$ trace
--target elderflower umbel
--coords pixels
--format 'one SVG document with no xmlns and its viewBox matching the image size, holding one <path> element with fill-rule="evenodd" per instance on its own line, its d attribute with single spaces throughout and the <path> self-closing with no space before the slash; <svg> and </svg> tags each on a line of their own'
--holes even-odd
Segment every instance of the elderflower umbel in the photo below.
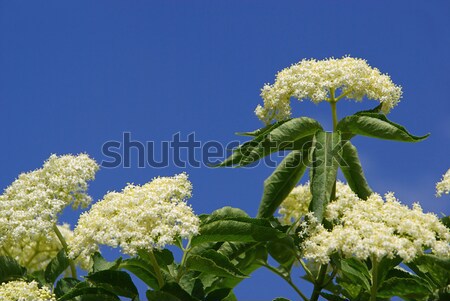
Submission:
<svg viewBox="0 0 450 301">
<path fill-rule="evenodd" d="M 40 289 L 36 281 L 29 282 L 21 281 L 11 281 L 6 283 L 2 283 L 0 286 L 0 300 L 3 301 L 57 301 L 55 296 L 45 285 Z"/>
<path fill-rule="evenodd" d="M 379 194 L 373 194 L 365 201 L 361 200 L 343 205 L 340 200 L 331 203 L 327 209 L 338 212 L 333 229 L 328 230 L 318 223 L 310 226 L 308 236 L 303 244 L 305 258 L 324 264 L 329 262 L 331 254 L 337 252 L 346 257 L 355 257 L 362 260 L 369 258 L 379 261 L 384 257 L 392 258 L 399 255 L 406 263 L 425 252 L 423 251 L 431 248 L 431 252 L 440 257 L 448 258 L 450 254 L 450 232 L 439 220 L 435 214 L 423 212 L 419 204 L 414 204 L 412 210 L 400 203 L 391 192 L 385 195 L 385 202 Z"/>
<path fill-rule="evenodd" d="M 282 203 L 280 206 L 278 213 L 281 215 L 280 219 L 282 223 L 287 224 L 293 223 L 299 220 L 308 213 L 309 205 L 311 201 L 312 197 L 309 183 L 295 187 Z M 350 204 L 355 201 L 359 200 L 358 198 L 347 184 L 337 181 L 336 185 L 336 198 L 340 200 L 340 208 L 335 208 L 337 203 L 335 202 L 330 203 L 325 213 L 325 218 L 332 220 L 336 219 L 339 210 L 343 210 L 343 204 Z"/>
<path fill-rule="evenodd" d="M 52 258 L 54 258 L 63 247 L 57 236 L 53 233 L 50 240 L 46 236 L 34 237 L 33 239 L 30 237 L 23 237 L 21 241 L 13 240 L 5 240 L 1 249 L 0 247 L 0 255 L 6 255 L 13 258 L 26 268 L 29 273 L 39 270 L 44 270 Z M 68 224 L 64 224 L 57 226 L 68 245 L 72 245 L 73 234 Z M 85 256 L 81 256 L 76 259 L 76 263 L 80 265 L 83 269 L 88 270 L 90 263 L 90 257 Z"/>
<path fill-rule="evenodd" d="M 0 197 L 0 247 L 4 241 L 22 241 L 44 236 L 51 241 L 53 234 L 52 227 L 56 224 L 58 214 L 67 206 L 71 204 L 75 208 L 79 206 L 86 207 L 91 202 L 91 198 L 86 193 L 88 186 L 87 181 L 94 179 L 95 174 L 99 167 L 94 160 L 90 159 L 85 153 L 76 156 L 68 155 L 61 156 L 51 155 L 41 168 L 27 173 L 22 173 L 4 192 Z"/>
<path fill-rule="evenodd" d="M 309 99 L 316 103 L 327 101 L 334 95 L 330 95 L 330 91 L 340 92 L 337 99 L 344 98 L 361 101 L 363 97 L 379 101 L 382 105 L 382 111 L 387 114 L 400 100 L 402 93 L 401 87 L 394 84 L 387 74 L 382 74 L 379 70 L 368 65 L 367 60 L 349 57 L 344 57 L 340 59 L 329 58 L 324 60 L 306 59 L 279 72 L 273 85 L 265 84 L 261 91 L 261 96 L 264 102 L 264 106 L 258 105 L 255 111 L 257 117 L 267 124 L 275 120 L 283 120 L 291 116 L 290 98 L 294 97 L 301 101 L 305 99 Z"/>
<path fill-rule="evenodd" d="M 443 195 L 444 194 L 449 194 L 450 192 L 450 168 L 443 176 L 441 181 L 436 184 L 436 195 L 439 197 Z"/>
<path fill-rule="evenodd" d="M 75 257 L 79 254 L 89 254 L 93 252 L 98 244 L 121 248 L 123 252 L 133 256 L 141 249 L 152 250 L 156 248 L 162 248 L 166 245 L 174 243 L 177 237 L 187 238 L 198 233 L 199 227 L 199 219 L 193 212 L 192 208 L 186 204 L 186 199 L 191 197 L 192 186 L 186 174 L 182 173 L 173 177 L 157 177 L 150 182 L 141 186 L 131 184 L 124 188 L 122 192 L 111 192 L 105 195 L 104 199 L 93 205 L 87 213 L 82 214 L 74 231 L 75 237 L 69 256 Z"/>
</svg>

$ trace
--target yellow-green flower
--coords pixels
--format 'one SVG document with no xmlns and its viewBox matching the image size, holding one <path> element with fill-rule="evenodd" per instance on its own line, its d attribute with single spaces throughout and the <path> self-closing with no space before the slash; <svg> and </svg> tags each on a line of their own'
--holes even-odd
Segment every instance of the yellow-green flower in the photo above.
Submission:
<svg viewBox="0 0 450 301">
<path fill-rule="evenodd" d="M 61 156 L 51 155 L 41 168 L 27 173 L 22 173 L 0 196 L 0 247 L 9 240 L 18 242 L 39 239 L 45 236 L 47 240 L 51 240 L 54 236 L 53 226 L 57 223 L 58 215 L 69 205 L 76 207 L 80 206 L 85 207 L 91 203 L 91 197 L 86 193 L 88 186 L 88 181 L 93 180 L 99 167 L 95 161 L 85 154 L 65 155 Z"/>
<path fill-rule="evenodd" d="M 168 244 L 173 244 L 178 237 L 187 238 L 198 233 L 199 229 L 199 218 L 194 214 L 192 208 L 185 202 L 191 195 L 192 186 L 186 174 L 182 173 L 173 177 L 159 177 L 141 186 L 130 184 L 124 188 L 122 192 L 110 192 L 100 201 L 93 205 L 89 211 L 82 214 L 74 231 L 74 238 L 69 256 L 75 258 L 80 254 L 87 256 L 96 250 L 98 244 L 121 248 L 123 252 L 133 256 L 141 249 L 150 250 L 163 248 Z"/>
<path fill-rule="evenodd" d="M 39 288 L 38 283 L 35 281 L 30 282 L 20 281 L 11 281 L 6 283 L 2 283 L 0 286 L 0 300 L 3 301 L 56 301 L 55 295 L 46 287 Z"/>
<path fill-rule="evenodd" d="M 444 194 L 449 194 L 450 190 L 450 168 L 443 176 L 441 181 L 436 184 L 436 196 L 440 197 L 441 196 Z"/>
</svg>

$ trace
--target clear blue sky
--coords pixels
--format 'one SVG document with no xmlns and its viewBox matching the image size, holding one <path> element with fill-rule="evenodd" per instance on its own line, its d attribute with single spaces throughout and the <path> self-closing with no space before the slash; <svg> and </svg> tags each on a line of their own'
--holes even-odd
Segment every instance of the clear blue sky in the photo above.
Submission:
<svg viewBox="0 0 450 301">
<path fill-rule="evenodd" d="M 391 75 L 394 82 L 404 87 L 403 101 L 390 113 L 390 118 L 406 126 L 417 135 L 432 133 L 426 141 L 414 145 L 360 138 L 355 139 L 369 183 L 378 192 L 394 191 L 401 201 L 408 204 L 419 200 L 426 211 L 449 213 L 449 197 L 438 199 L 434 197 L 434 184 L 449 167 L 450 113 L 450 1 L 445 1 L 125 1 L 35 1 L 0 1 L 0 130 L 3 143 L 0 149 L 1 189 L 10 184 L 19 173 L 39 167 L 50 154 L 87 152 L 99 162 L 105 159 L 100 149 L 107 140 L 120 140 L 124 131 L 131 132 L 133 139 L 158 143 L 169 139 L 179 131 L 182 138 L 193 132 L 200 141 L 216 140 L 224 144 L 236 138 L 233 132 L 256 129 L 262 125 L 252 112 L 260 101 L 259 90 L 265 82 L 272 82 L 277 71 L 304 58 L 340 57 L 347 54 L 368 59 L 370 64 Z M 177 168 L 174 164 L 164 169 L 138 168 L 135 156 L 131 168 L 102 169 L 89 189 L 91 194 L 97 201 L 109 190 L 119 190 L 129 182 L 143 184 L 158 175 L 172 175 L 186 170 L 194 186 L 194 195 L 190 202 L 197 213 L 207 213 L 226 205 L 240 207 L 255 216 L 262 189 L 262 183 L 272 170 L 263 166 L 252 169 Z M 278 296 L 296 298 L 290 287 L 261 269 L 236 289 L 239 300 L 270 300 Z M 294 102 L 295 114 L 315 117 L 330 129 L 329 106 Z M 340 108 L 340 116 L 374 106 L 374 101 L 361 103 L 347 103 Z M 73 225 L 78 215 L 68 211 L 62 218 Z"/>
</svg>

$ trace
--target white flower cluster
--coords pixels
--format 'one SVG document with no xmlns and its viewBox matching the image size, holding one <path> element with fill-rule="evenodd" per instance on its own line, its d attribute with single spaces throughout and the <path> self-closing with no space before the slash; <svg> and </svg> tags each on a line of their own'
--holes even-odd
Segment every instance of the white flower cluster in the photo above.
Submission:
<svg viewBox="0 0 450 301">
<path fill-rule="evenodd" d="M 281 215 L 280 220 L 285 225 L 294 223 L 300 220 L 304 216 L 308 213 L 309 204 L 310 204 L 312 196 L 310 190 L 310 186 L 308 182 L 304 185 L 300 185 L 294 188 L 281 204 L 278 213 Z"/>
<path fill-rule="evenodd" d="M 52 234 L 50 241 L 46 236 L 36 237 L 32 240 L 31 237 L 22 237 L 21 241 L 13 240 L 9 240 L 5 241 L 0 249 L 0 254 L 14 258 L 21 265 L 27 268 L 28 273 L 31 273 L 35 271 L 45 269 L 52 258 L 54 258 L 63 247 L 56 234 Z M 68 224 L 65 224 L 57 226 L 68 245 L 71 245 L 73 240 L 73 234 Z M 83 269 L 88 270 L 90 266 L 90 257 L 85 256 L 81 256 L 76 259 L 76 263 Z"/>
<path fill-rule="evenodd" d="M 193 212 L 191 207 L 186 204 L 186 199 L 191 197 L 192 186 L 185 173 L 171 177 L 159 177 L 144 185 L 140 186 L 130 184 L 120 192 L 111 192 L 105 195 L 104 199 L 93 205 L 87 213 L 82 214 L 74 231 L 75 237 L 69 256 L 74 257 L 81 253 L 87 255 L 93 252 L 98 244 L 102 244 L 114 247 L 120 246 L 123 252 L 133 256 L 140 249 L 151 250 L 155 248 L 162 248 L 168 244 L 172 244 L 177 237 L 187 238 L 198 233 L 199 227 L 199 219 Z"/>
<path fill-rule="evenodd" d="M 46 287 L 39 288 L 38 283 L 35 281 L 30 282 L 20 281 L 11 281 L 6 283 L 2 283 L 0 286 L 0 300 L 3 301 L 56 301 L 55 295 Z"/>
<path fill-rule="evenodd" d="M 298 221 L 308 213 L 309 207 L 312 197 L 309 183 L 295 187 L 282 203 L 280 206 L 278 213 L 281 215 L 280 219 L 283 224 L 290 224 Z M 325 218 L 329 220 L 335 220 L 340 211 L 344 209 L 344 204 L 350 204 L 360 199 L 358 198 L 347 184 L 337 181 L 336 185 L 336 198 L 339 199 L 339 203 L 335 202 L 330 202 L 325 213 Z M 337 208 L 337 204 L 339 204 L 339 208 Z"/>
<path fill-rule="evenodd" d="M 444 194 L 449 194 L 450 192 L 450 168 L 443 176 L 441 181 L 436 184 L 436 195 L 439 197 L 443 195 Z"/>
<path fill-rule="evenodd" d="M 51 241 L 53 234 L 52 227 L 56 224 L 58 214 L 67 206 L 72 203 L 73 207 L 81 206 L 85 207 L 91 202 L 91 198 L 85 193 L 88 187 L 87 181 L 94 179 L 95 174 L 99 167 L 94 160 L 90 159 L 85 153 L 76 156 L 70 155 L 59 156 L 51 155 L 41 169 L 21 174 L 4 192 L 0 197 L 0 248 L 4 241 L 24 241 L 35 238 L 40 239 L 44 236 Z"/>
<path fill-rule="evenodd" d="M 349 203 L 341 202 L 339 199 L 328 206 L 327 211 L 337 212 L 333 230 L 328 230 L 319 224 L 313 224 L 309 229 L 308 237 L 303 244 L 305 258 L 324 264 L 329 262 L 331 254 L 338 252 L 345 257 L 355 257 L 362 260 L 369 258 L 374 258 L 378 261 L 384 257 L 392 258 L 399 255 L 406 263 L 424 253 L 424 250 L 430 249 L 435 255 L 446 258 L 450 257 L 450 232 L 439 220 L 435 214 L 423 212 L 419 204 L 414 204 L 412 210 L 400 203 L 391 192 L 385 195 L 386 202 L 379 194 L 373 194 L 365 201 L 361 200 Z"/>
<path fill-rule="evenodd" d="M 402 93 L 401 87 L 394 84 L 388 75 L 380 73 L 378 69 L 370 67 L 365 60 L 351 57 L 344 57 L 340 59 L 333 58 L 322 60 L 303 60 L 279 72 L 273 85 L 267 84 L 262 88 L 261 96 L 264 101 L 264 106 L 258 105 L 255 111 L 257 117 L 266 123 L 270 123 L 274 120 L 283 120 L 291 116 L 290 98 L 294 97 L 301 101 L 305 99 L 310 99 L 315 103 L 329 100 L 336 95 L 330 95 L 330 91 L 340 92 L 338 97 L 361 101 L 363 97 L 380 101 L 383 113 L 388 113 L 400 100 Z"/>
</svg>

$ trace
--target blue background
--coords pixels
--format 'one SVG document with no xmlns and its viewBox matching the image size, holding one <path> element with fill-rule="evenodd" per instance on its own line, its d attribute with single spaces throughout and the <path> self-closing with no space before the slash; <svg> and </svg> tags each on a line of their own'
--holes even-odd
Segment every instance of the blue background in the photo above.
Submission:
<svg viewBox="0 0 450 301">
<path fill-rule="evenodd" d="M 419 200 L 425 211 L 449 214 L 449 197 L 435 198 L 435 184 L 450 166 L 449 153 L 450 124 L 449 119 L 450 55 L 450 1 L 147 1 L 0 1 L 0 129 L 3 142 L 0 150 L 1 188 L 8 186 L 19 173 L 38 168 L 51 153 L 61 154 L 87 152 L 99 162 L 106 159 L 100 149 L 107 140 L 121 140 L 123 132 L 131 132 L 132 140 L 160 142 L 169 140 L 178 131 L 183 139 L 191 132 L 202 142 L 215 140 L 225 144 L 236 139 L 234 132 L 256 129 L 262 125 L 252 112 L 261 101 L 259 91 L 264 83 L 273 82 L 276 72 L 304 58 L 340 57 L 347 54 L 367 59 L 370 64 L 391 75 L 394 82 L 403 86 L 404 97 L 388 118 L 408 127 L 411 132 L 418 135 L 430 132 L 431 136 L 423 142 L 410 144 L 361 138 L 355 139 L 369 183 L 379 194 L 394 190 L 401 201 L 408 204 Z M 90 187 L 90 194 L 98 201 L 109 190 L 120 190 L 129 182 L 142 184 L 159 175 L 164 176 L 187 171 L 194 186 L 194 195 L 190 202 L 197 213 L 207 213 L 226 205 L 240 207 L 254 216 L 262 193 L 262 182 L 273 170 L 262 165 L 251 169 L 178 168 L 172 164 L 165 169 L 137 168 L 137 157 L 134 153 L 131 168 L 102 169 Z M 264 270 L 259 270 L 235 289 L 239 300 L 270 300 L 278 296 L 298 299 L 286 284 Z M 296 116 L 313 116 L 331 130 L 330 108 L 324 103 L 317 105 L 296 101 L 292 104 Z M 339 116 L 375 106 L 374 101 L 359 103 L 339 102 Z M 75 225 L 79 212 L 66 211 L 61 219 Z M 112 259 L 118 253 L 106 250 L 106 255 Z"/>
</svg>

